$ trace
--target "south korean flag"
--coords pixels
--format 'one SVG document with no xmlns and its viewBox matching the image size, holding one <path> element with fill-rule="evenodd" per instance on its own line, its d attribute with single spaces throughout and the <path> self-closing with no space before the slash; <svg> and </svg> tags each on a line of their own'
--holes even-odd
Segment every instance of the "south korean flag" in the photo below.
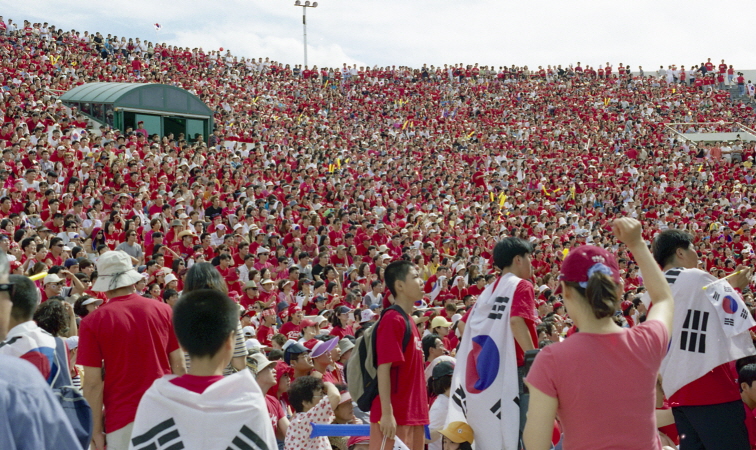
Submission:
<svg viewBox="0 0 756 450">
<path fill-rule="evenodd" d="M 518 377 L 514 340 L 509 323 L 511 306 L 515 290 L 521 279 L 510 273 L 503 276 L 485 288 L 479 297 L 468 319 L 457 356 L 457 362 L 452 379 L 451 394 L 446 422 L 462 421 L 468 423 L 474 431 L 476 450 L 518 450 L 520 418 Z"/>
<path fill-rule="evenodd" d="M 756 323 L 738 292 L 725 280 L 720 280 L 712 283 L 706 287 L 706 291 L 714 307 L 718 314 L 718 318 L 722 325 L 725 333 L 730 338 L 742 333 L 747 333 Z"/>
<path fill-rule="evenodd" d="M 687 384 L 701 377 L 718 366 L 744 357 L 756 354 L 756 350 L 751 340 L 749 328 L 756 325 L 739 295 L 726 280 L 720 280 L 703 271 L 696 269 L 675 268 L 666 271 L 665 276 L 674 297 L 675 307 L 672 333 L 668 352 L 661 365 L 660 372 L 665 396 L 670 397 Z M 650 300 L 647 294 L 641 299 L 648 307 Z"/>
</svg>

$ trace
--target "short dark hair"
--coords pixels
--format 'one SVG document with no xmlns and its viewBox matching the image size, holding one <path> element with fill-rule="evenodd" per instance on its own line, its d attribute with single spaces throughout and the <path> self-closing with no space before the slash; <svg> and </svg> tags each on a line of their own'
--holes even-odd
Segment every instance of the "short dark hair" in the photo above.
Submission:
<svg viewBox="0 0 756 450">
<path fill-rule="evenodd" d="M 386 268 L 384 274 L 384 279 L 387 287 L 393 296 L 396 297 L 395 283 L 398 281 L 404 281 L 409 273 L 413 265 L 410 261 L 402 260 L 391 262 Z"/>
<path fill-rule="evenodd" d="M 213 356 L 218 352 L 231 333 L 236 330 L 239 321 L 238 316 L 238 307 L 225 293 L 212 289 L 201 289 L 184 294 L 176 304 L 173 311 L 173 324 L 178 341 L 190 356 Z"/>
<path fill-rule="evenodd" d="M 436 348 L 436 340 L 441 338 L 438 334 L 432 333 L 427 335 L 422 338 L 422 349 L 424 356 L 424 358 L 428 359 L 430 348 Z"/>
<path fill-rule="evenodd" d="M 178 292 L 174 289 L 167 289 L 163 292 L 162 297 L 162 298 L 165 302 L 166 301 L 171 297 L 175 295 L 178 295 Z"/>
<path fill-rule="evenodd" d="M 20 275 L 10 275 L 9 278 L 10 283 L 13 283 L 13 288 L 11 298 L 12 305 L 11 316 L 15 321 L 22 322 L 31 320 L 40 301 L 39 290 L 34 283 L 28 277 Z"/>
<path fill-rule="evenodd" d="M 519 238 L 513 237 L 506 237 L 498 242 L 494 248 L 493 253 L 494 266 L 501 269 L 511 266 L 515 257 L 533 253 L 534 249 L 531 243 Z"/>
<path fill-rule="evenodd" d="M 653 241 L 652 250 L 655 261 L 662 267 L 664 267 L 672 262 L 677 249 L 688 249 L 693 241 L 693 237 L 688 233 L 680 230 L 672 229 L 659 233 Z"/>
<path fill-rule="evenodd" d="M 288 393 L 289 398 L 289 402 L 296 412 L 303 412 L 303 402 L 313 402 L 313 392 L 317 390 L 323 390 L 324 384 L 322 380 L 311 376 L 304 376 L 298 378 L 291 383 Z"/>
<path fill-rule="evenodd" d="M 754 381 L 756 381 L 756 364 L 752 363 L 744 366 L 739 369 L 738 374 L 738 384 L 745 383 L 749 386 L 752 386 Z"/>
</svg>

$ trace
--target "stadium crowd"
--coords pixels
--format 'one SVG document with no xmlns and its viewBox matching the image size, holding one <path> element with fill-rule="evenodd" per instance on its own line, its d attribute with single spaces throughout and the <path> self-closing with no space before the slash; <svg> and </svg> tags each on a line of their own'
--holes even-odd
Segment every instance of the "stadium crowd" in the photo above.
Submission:
<svg viewBox="0 0 756 450">
<path fill-rule="evenodd" d="M 0 150 L 0 248 L 7 253 L 13 280 L 48 273 L 35 282 L 42 304 L 23 315 L 53 336 L 66 337 L 73 385 L 82 385 L 93 407 L 95 446 L 129 439 L 140 397 L 163 373 L 218 374 L 252 371 L 271 418 L 273 435 L 259 437 L 283 448 L 365 448 L 364 438 L 308 439 L 310 422 L 367 423 L 371 419 L 351 403 L 344 367 L 359 338 L 397 298 L 412 298 L 423 358 L 422 384 L 432 398 L 423 411 L 393 411 L 398 429 L 379 429 L 383 436 L 400 436 L 412 450 L 423 447 L 423 439 L 401 425 L 430 425 L 429 449 L 441 449 L 442 432 L 453 448 L 459 435 L 473 441 L 466 424 L 444 424 L 446 406 L 434 399 L 449 395 L 456 351 L 474 302 L 505 266 L 495 263 L 493 248 L 502 238 L 515 237 L 532 246 L 531 301 L 518 311 L 536 348 L 562 341 L 576 329 L 557 290 L 562 263 L 572 250 L 589 243 L 616 255 L 623 292 L 617 324 L 632 328 L 645 321 L 644 280 L 630 250 L 612 233 L 611 222 L 622 216 L 639 220 L 648 246 L 661 231 L 676 229 L 690 233 L 700 268 L 720 279 L 754 263 L 753 228 L 756 223 L 754 143 L 741 140 L 693 143 L 680 132 L 749 132 L 754 123 L 752 84 L 727 64 L 702 63 L 641 74 L 624 64 L 538 68 L 452 64 L 444 66 L 311 68 L 233 56 L 229 50 L 206 51 L 63 29 L 50 25 L 0 20 Z M 215 111 L 216 127 L 211 136 L 152 136 L 143 129 L 92 128 L 83 113 L 66 107 L 56 97 L 75 86 L 94 81 L 167 83 L 193 92 Z M 163 355 L 155 362 L 128 355 L 130 341 L 117 339 L 145 328 L 118 328 L 119 317 L 154 317 L 162 322 Z M 215 312 L 229 345 L 208 350 L 185 329 L 197 313 L 183 308 L 183 328 L 169 319 L 185 299 Z M 418 299 L 397 287 L 409 269 L 387 281 L 386 268 L 400 259 L 409 261 L 424 285 Z M 222 315 L 228 299 L 207 293 L 213 289 L 227 294 L 240 310 L 231 329 Z M 130 384 L 127 361 L 153 368 L 141 383 Z M 109 300 L 123 296 L 154 299 L 134 311 Z M 745 304 L 753 310 L 753 279 L 740 285 Z M 125 372 L 104 383 L 101 361 L 113 358 L 107 372 Z M 184 378 L 179 386 L 201 395 L 206 388 Z M 677 431 L 666 428 L 665 444 L 678 445 Z M 742 87 L 736 99 L 723 88 L 731 84 Z M 389 313 L 400 337 L 404 321 Z M 39 368 L 50 383 L 54 364 Z M 526 349 L 518 343 L 518 367 Z"/>
</svg>

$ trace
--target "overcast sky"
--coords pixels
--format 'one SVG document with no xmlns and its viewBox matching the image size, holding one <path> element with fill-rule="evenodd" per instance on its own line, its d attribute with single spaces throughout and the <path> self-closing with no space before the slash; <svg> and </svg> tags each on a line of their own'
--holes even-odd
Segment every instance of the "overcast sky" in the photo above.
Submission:
<svg viewBox="0 0 756 450">
<path fill-rule="evenodd" d="M 721 4 L 700 0 L 550 0 L 528 1 L 478 0 L 321 0 L 317 8 L 307 9 L 308 54 L 309 64 L 322 67 L 353 63 L 382 66 L 457 63 L 489 65 L 566 65 L 580 61 L 585 65 L 629 63 L 635 71 L 640 64 L 647 70 L 670 64 L 690 66 L 710 58 L 717 64 L 722 58 L 737 69 L 755 69 L 754 26 L 746 20 L 750 12 L 743 3 Z M 107 1 L 103 0 L 49 1 L 24 0 L 4 3 L 2 10 L 5 19 L 47 22 L 66 29 L 87 30 L 205 49 L 230 49 L 235 56 L 266 57 L 288 64 L 303 63 L 302 7 L 294 7 L 294 0 L 147 0 Z M 155 32 L 154 23 L 161 23 L 161 31 Z"/>
</svg>

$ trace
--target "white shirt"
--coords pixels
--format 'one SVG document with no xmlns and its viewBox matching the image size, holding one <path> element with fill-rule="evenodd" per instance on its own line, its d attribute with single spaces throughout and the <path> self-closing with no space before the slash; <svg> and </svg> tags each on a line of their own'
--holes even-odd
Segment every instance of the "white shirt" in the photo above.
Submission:
<svg viewBox="0 0 756 450">
<path fill-rule="evenodd" d="M 250 268 L 248 268 L 246 264 L 241 264 L 243 265 L 238 266 L 238 270 L 239 278 L 240 282 L 244 284 L 248 282 L 249 280 L 249 274 Z"/>
<path fill-rule="evenodd" d="M 443 394 L 437 397 L 430 409 L 429 414 L 429 429 L 431 433 L 431 437 L 434 437 L 434 431 L 440 430 L 444 429 L 445 420 L 447 415 L 450 398 L 447 395 Z M 442 436 L 438 433 L 432 441 L 428 445 L 428 450 L 442 450 Z"/>
</svg>

